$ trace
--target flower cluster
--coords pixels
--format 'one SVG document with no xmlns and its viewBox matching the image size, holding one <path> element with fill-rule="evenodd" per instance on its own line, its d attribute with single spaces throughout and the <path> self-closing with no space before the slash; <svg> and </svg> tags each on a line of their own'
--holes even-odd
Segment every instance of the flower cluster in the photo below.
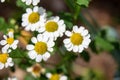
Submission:
<svg viewBox="0 0 120 80">
<path fill-rule="evenodd" d="M 79 26 L 73 26 L 73 27 L 72 31 L 70 31 L 66 30 L 66 26 L 64 20 L 63 20 L 59 18 L 61 17 L 57 16 L 48 17 L 47 14 L 46 10 L 42 7 L 37 6 L 40 1 L 41 0 L 20 0 L 23 2 L 27 5 L 33 5 L 32 8 L 27 8 L 25 13 L 21 16 L 22 20 L 21 26 L 27 31 L 31 31 L 29 32 L 35 33 L 35 37 L 34 34 L 31 39 L 30 44 L 27 44 L 26 48 L 28 52 L 28 56 L 31 60 L 35 60 L 35 62 L 47 61 L 50 58 L 51 54 L 54 50 L 55 42 L 59 37 L 63 37 L 63 35 L 65 39 L 63 41 L 65 47 L 68 51 L 72 51 L 76 53 L 81 53 L 86 47 L 87 49 L 91 41 L 90 36 L 90 35 L 87 29 L 86 30 L 83 26 L 77 27 Z M 9 52 L 11 55 L 11 51 L 16 49 L 19 41 L 14 39 L 14 33 L 13 31 L 9 31 L 7 35 L 3 35 L 3 37 L 4 39 L 0 41 L 0 45 L 2 46 L 0 57 L 0 69 L 6 68 L 9 66 L 13 66 L 12 58 L 9 57 Z M 34 77 L 40 77 L 40 73 L 45 71 L 44 70 L 38 63 L 27 69 L 28 72 L 31 72 Z M 60 74 L 54 73 L 56 74 L 48 73 L 47 72 L 46 77 L 50 80 L 68 80 L 67 76 L 63 75 L 64 74 Z M 1 2 L 4 2 L 6 0 L 1 0 Z"/>
<path fill-rule="evenodd" d="M 63 20 L 58 17 L 59 16 L 54 17 L 54 16 L 49 18 L 45 17 L 47 16 L 46 10 L 45 9 L 41 7 L 35 6 L 32 12 L 32 9 L 28 8 L 26 10 L 27 13 L 23 14 L 22 19 L 22 26 L 23 26 L 25 30 L 30 31 L 37 31 L 38 33 L 37 37 L 32 37 L 31 41 L 32 41 L 33 44 L 31 44 L 27 45 L 26 49 L 30 51 L 29 52 L 28 54 L 31 59 L 35 59 L 37 63 L 38 62 L 41 62 L 43 58 L 44 62 L 45 61 L 50 57 L 50 52 L 52 52 L 53 51 L 54 43 L 55 45 L 54 41 L 56 41 L 58 37 L 62 37 L 64 34 L 65 32 L 65 35 L 69 37 L 69 38 L 64 39 L 64 41 L 63 41 L 68 51 L 79 52 L 81 53 L 84 49 L 85 47 L 86 49 L 91 41 L 90 38 L 90 34 L 88 33 L 88 29 L 87 31 L 84 27 L 80 26 L 81 27 L 76 26 L 73 26 L 73 30 L 70 32 L 71 31 L 66 31 L 66 26 Z"/>
<path fill-rule="evenodd" d="M 10 55 L 8 53 L 12 52 L 11 51 L 16 49 L 17 47 L 17 45 L 19 41 L 18 40 L 14 40 L 14 38 L 13 31 L 9 31 L 7 35 L 3 35 L 3 37 L 4 39 L 0 41 L 0 45 L 3 46 L 1 51 L 3 52 L 0 54 L 0 69 L 3 69 L 4 67 L 7 68 L 9 66 L 13 66 L 14 63 L 12 62 L 12 58 L 8 56 Z"/>
</svg>

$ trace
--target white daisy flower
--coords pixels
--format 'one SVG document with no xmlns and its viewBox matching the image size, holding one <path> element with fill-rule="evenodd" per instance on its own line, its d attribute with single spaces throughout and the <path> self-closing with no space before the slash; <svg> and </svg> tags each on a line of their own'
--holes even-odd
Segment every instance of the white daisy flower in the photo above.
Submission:
<svg viewBox="0 0 120 80">
<path fill-rule="evenodd" d="M 26 5 L 32 5 L 30 4 L 35 5 L 36 5 L 41 1 L 39 0 L 23 0 L 21 1 L 26 3 Z"/>
<path fill-rule="evenodd" d="M 45 73 L 45 69 L 41 67 L 41 65 L 37 63 L 31 67 L 27 68 L 27 71 L 31 73 L 34 77 L 40 77 L 41 72 L 42 73 Z"/>
<path fill-rule="evenodd" d="M 5 0 L 1 0 L 2 3 L 6 1 Z"/>
<path fill-rule="evenodd" d="M 38 32 L 42 33 L 43 31 L 43 35 L 47 35 L 49 39 L 50 38 L 53 38 L 51 39 L 55 40 L 59 37 L 62 37 L 64 32 L 65 32 L 66 28 L 66 27 L 63 20 L 60 20 L 58 16 L 57 17 L 53 17 L 49 20 L 46 22 L 44 26 L 39 28 L 38 31 Z"/>
<path fill-rule="evenodd" d="M 45 14 L 46 10 L 44 8 L 35 6 L 33 9 L 33 10 L 29 8 L 26 9 L 26 13 L 22 15 L 22 26 L 25 27 L 25 30 L 30 31 L 34 31 L 38 29 L 39 27 L 43 26 L 46 20 L 46 12 Z"/>
<path fill-rule="evenodd" d="M 3 54 L 0 54 L 0 69 L 3 69 L 5 67 L 6 69 L 9 65 L 11 67 L 15 64 L 12 62 L 12 58 L 9 57 L 9 54 L 5 53 L 1 53 Z"/>
<path fill-rule="evenodd" d="M 55 74 L 47 73 L 46 76 L 49 80 L 68 80 L 67 76 L 59 74 Z"/>
<path fill-rule="evenodd" d="M 37 63 L 38 62 L 41 62 L 42 58 L 45 62 L 50 56 L 50 53 L 48 53 L 53 51 L 53 48 L 51 47 L 53 47 L 55 43 L 54 44 L 53 40 L 48 39 L 47 37 L 42 35 L 43 34 L 38 34 L 37 39 L 36 37 L 32 37 L 31 41 L 35 44 L 34 45 L 30 44 L 26 46 L 26 49 L 29 50 L 28 54 L 31 59 L 35 59 Z"/>
<path fill-rule="evenodd" d="M 83 27 L 81 25 L 79 29 L 78 26 L 73 26 L 73 31 L 72 32 L 68 31 L 64 32 L 66 33 L 64 34 L 70 38 L 63 39 L 65 40 L 63 41 L 65 45 L 65 47 L 66 47 L 68 51 L 72 51 L 73 49 L 73 52 L 81 52 L 85 49 L 83 48 L 88 48 L 89 43 L 91 42 L 90 38 L 90 34 L 88 34 L 88 30 L 87 30 Z"/>
<path fill-rule="evenodd" d="M 14 51 L 17 47 L 17 45 L 19 41 L 18 40 L 14 40 L 14 37 L 13 32 L 9 31 L 11 32 L 8 32 L 8 34 L 3 36 L 4 40 L 1 40 L 0 43 L 3 47 L 4 46 L 3 48 L 2 46 L 2 52 L 5 53 L 10 53 L 12 48 Z"/>
</svg>

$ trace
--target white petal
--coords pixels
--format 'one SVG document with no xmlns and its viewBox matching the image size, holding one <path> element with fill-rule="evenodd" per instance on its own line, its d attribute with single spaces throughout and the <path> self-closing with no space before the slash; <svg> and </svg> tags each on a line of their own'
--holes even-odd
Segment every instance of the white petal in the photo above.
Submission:
<svg viewBox="0 0 120 80">
<path fill-rule="evenodd" d="M 62 24 L 61 25 L 65 23 L 63 22 L 65 21 L 62 20 L 58 21 L 58 24 Z"/>
<path fill-rule="evenodd" d="M 70 43 L 65 45 L 66 48 L 69 48 L 74 44 Z"/>
<path fill-rule="evenodd" d="M 64 44 L 69 44 L 70 43 L 70 39 L 68 38 L 63 40 Z"/>
<path fill-rule="evenodd" d="M 5 53 L 6 53 L 8 49 L 10 46 L 11 45 L 6 44 L 8 45 L 6 45 L 2 48 L 2 52 Z"/>
<path fill-rule="evenodd" d="M 68 48 L 66 49 L 69 51 L 71 51 L 73 49 L 73 45 Z"/>
<path fill-rule="evenodd" d="M 76 32 L 78 31 L 78 26 L 73 26 L 73 31 Z"/>
<path fill-rule="evenodd" d="M 48 48 L 48 51 L 53 52 L 53 48 Z"/>
<path fill-rule="evenodd" d="M 42 60 L 42 56 L 41 55 L 37 55 L 36 60 L 36 62 L 41 62 Z"/>
<path fill-rule="evenodd" d="M 65 34 L 66 35 L 69 37 L 73 34 L 69 31 L 66 31 Z"/>
<path fill-rule="evenodd" d="M 32 0 L 26 0 L 26 5 L 30 5 L 32 2 Z"/>
<path fill-rule="evenodd" d="M 50 79 L 52 75 L 51 73 L 46 73 L 46 77 Z"/>
<path fill-rule="evenodd" d="M 43 41 L 46 42 L 48 41 L 48 36 L 43 36 Z"/>
<path fill-rule="evenodd" d="M 2 40 L 1 39 L 0 44 L 3 45 L 7 44 L 7 41 L 6 40 Z"/>
<path fill-rule="evenodd" d="M 43 37 L 43 35 L 42 34 L 38 34 L 37 36 L 37 40 L 40 41 L 42 41 Z"/>
<path fill-rule="evenodd" d="M 18 44 L 19 42 L 19 40 L 15 40 L 14 43 L 14 44 Z"/>
<path fill-rule="evenodd" d="M 27 13 L 31 13 L 33 11 L 29 8 L 27 8 L 26 11 Z"/>
<path fill-rule="evenodd" d="M 33 50 L 34 48 L 34 46 L 32 45 L 27 45 L 26 48 L 28 50 Z"/>
<path fill-rule="evenodd" d="M 31 31 L 35 31 L 36 30 L 36 26 L 31 25 L 31 29 L 30 27 Z"/>
<path fill-rule="evenodd" d="M 34 37 L 32 37 L 31 40 L 33 43 L 37 43 L 37 39 Z"/>
<path fill-rule="evenodd" d="M 88 30 L 84 30 L 81 34 L 84 36 L 86 36 L 88 34 Z"/>
<path fill-rule="evenodd" d="M 0 62 L 0 69 L 3 69 L 4 68 L 4 64 Z"/>
<path fill-rule="evenodd" d="M 48 60 L 49 56 L 50 58 L 50 53 L 46 52 L 46 53 L 42 55 L 44 61 Z"/>
<path fill-rule="evenodd" d="M 38 12 L 38 7 L 36 5 L 33 9 L 34 12 Z M 35 2 L 34 0 L 33 2 Z"/>
<path fill-rule="evenodd" d="M 5 66 L 6 69 L 9 65 L 8 63 L 5 63 L 4 67 Z"/>
<path fill-rule="evenodd" d="M 31 67 L 29 68 L 27 68 L 27 72 L 32 72 L 33 68 Z"/>
<path fill-rule="evenodd" d="M 83 46 L 79 46 L 79 50 L 80 54 L 84 49 Z"/>
<path fill-rule="evenodd" d="M 46 11 L 43 7 L 39 7 L 39 11 L 38 11 L 42 16 Z"/>
<path fill-rule="evenodd" d="M 67 76 L 62 76 L 61 75 L 60 80 L 67 80 Z"/>
<path fill-rule="evenodd" d="M 29 51 L 28 54 L 31 59 L 35 59 L 37 57 L 37 53 L 33 50 L 31 51 Z"/>
<path fill-rule="evenodd" d="M 45 31 L 45 28 L 44 27 L 40 27 L 38 30 L 39 34 L 40 33 Z"/>
<path fill-rule="evenodd" d="M 8 58 L 7 61 L 8 62 L 12 62 L 12 58 Z"/>
<path fill-rule="evenodd" d="M 9 37 L 13 38 L 14 36 L 13 37 L 13 32 L 9 32 L 8 35 Z"/>
<path fill-rule="evenodd" d="M 15 44 L 13 44 L 9 47 L 13 47 L 12 48 L 14 51 L 17 47 L 17 45 Z"/>
<path fill-rule="evenodd" d="M 7 39 L 7 36 L 5 35 L 2 36 L 4 37 L 2 38 Z"/>
<path fill-rule="evenodd" d="M 52 41 L 49 41 L 47 44 L 48 47 L 52 47 L 56 44 Z"/>
<path fill-rule="evenodd" d="M 15 64 L 12 62 L 10 62 L 9 65 L 11 67 Z"/>
<path fill-rule="evenodd" d="M 82 26 L 80 26 L 79 31 L 81 34 L 83 32 L 85 28 Z"/>
<path fill-rule="evenodd" d="M 13 50 L 10 49 L 8 49 L 8 53 L 9 53 Z"/>
<path fill-rule="evenodd" d="M 79 50 L 78 46 L 74 46 L 73 48 L 73 52 L 78 52 L 78 48 Z"/>
</svg>

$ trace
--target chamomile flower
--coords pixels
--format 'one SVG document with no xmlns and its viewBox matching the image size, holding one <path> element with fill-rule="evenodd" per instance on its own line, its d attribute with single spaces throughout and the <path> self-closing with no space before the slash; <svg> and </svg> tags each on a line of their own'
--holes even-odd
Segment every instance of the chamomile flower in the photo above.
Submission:
<svg viewBox="0 0 120 80">
<path fill-rule="evenodd" d="M 42 35 L 43 34 L 38 34 L 36 39 L 36 37 L 32 37 L 31 41 L 35 44 L 30 44 L 26 46 L 26 49 L 29 50 L 28 54 L 31 59 L 35 59 L 37 63 L 38 62 L 41 62 L 42 58 L 45 62 L 50 56 L 50 53 L 48 53 L 53 51 L 53 48 L 51 47 L 53 47 L 55 43 L 54 44 L 53 40 L 48 39 L 47 37 Z"/>
<path fill-rule="evenodd" d="M 32 5 L 30 4 L 36 5 L 41 1 L 39 0 L 23 0 L 21 1 L 26 3 L 26 5 Z"/>
<path fill-rule="evenodd" d="M 65 32 L 65 29 L 66 27 L 63 20 L 59 19 L 58 15 L 57 17 L 53 17 L 51 18 L 47 21 L 46 22 L 44 26 L 39 28 L 38 31 L 38 32 L 42 33 L 40 32 L 43 32 L 43 35 L 47 35 L 49 39 L 50 38 L 53 38 L 51 39 L 56 40 L 58 36 L 59 37 L 62 37 L 64 32 Z"/>
<path fill-rule="evenodd" d="M 84 27 L 80 26 L 78 29 L 78 26 L 73 26 L 73 31 L 72 32 L 68 31 L 64 32 L 66 33 L 64 34 L 70 38 L 63 39 L 65 40 L 63 41 L 65 45 L 65 47 L 66 47 L 68 51 L 72 51 L 73 49 L 73 52 L 81 52 L 85 49 L 83 48 L 88 48 L 89 43 L 91 42 L 90 38 L 90 34 L 88 34 L 88 29 L 87 31 Z"/>
<path fill-rule="evenodd" d="M 3 53 L 7 53 L 11 52 L 11 49 L 15 50 L 17 47 L 17 45 L 19 41 L 18 40 L 14 40 L 14 37 L 13 32 L 9 31 L 11 32 L 8 32 L 8 34 L 3 36 L 4 40 L 1 40 L 0 43 L 3 47 L 4 46 L 3 48 L 2 46 L 2 51 Z"/>
<path fill-rule="evenodd" d="M 9 57 L 9 54 L 5 53 L 1 53 L 0 56 L 0 69 L 3 69 L 5 67 L 6 69 L 9 65 L 10 67 L 14 65 L 13 61 L 12 63 L 12 58 Z"/>
<path fill-rule="evenodd" d="M 6 1 L 5 0 L 1 0 L 2 3 Z"/>
<path fill-rule="evenodd" d="M 45 21 L 46 21 L 46 12 L 45 14 L 46 10 L 41 7 L 39 7 L 35 6 L 33 9 L 33 10 L 29 8 L 26 9 L 26 13 L 22 15 L 22 26 L 26 29 L 24 30 L 30 31 L 34 31 L 38 29 L 39 27 L 43 26 Z"/>
<path fill-rule="evenodd" d="M 41 65 L 37 63 L 31 67 L 27 68 L 27 71 L 31 73 L 34 77 L 40 77 L 40 74 L 45 73 L 45 69 L 41 67 Z"/>
<path fill-rule="evenodd" d="M 56 73 L 56 74 L 47 73 L 46 76 L 49 80 L 68 80 L 67 76 L 59 74 Z"/>
</svg>

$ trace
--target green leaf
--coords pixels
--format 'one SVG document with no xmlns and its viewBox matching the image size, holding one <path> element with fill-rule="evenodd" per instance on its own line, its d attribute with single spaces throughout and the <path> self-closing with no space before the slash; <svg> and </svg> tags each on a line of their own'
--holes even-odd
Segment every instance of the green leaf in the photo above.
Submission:
<svg viewBox="0 0 120 80">
<path fill-rule="evenodd" d="M 90 0 L 77 0 L 76 3 L 81 6 L 88 7 Z"/>
<path fill-rule="evenodd" d="M 98 36 L 96 36 L 95 41 L 96 47 L 101 48 L 99 49 L 110 51 L 114 49 L 114 46 L 110 43 L 104 39 Z"/>
<path fill-rule="evenodd" d="M 83 51 L 80 55 L 86 62 L 89 62 L 90 58 L 90 56 L 87 52 Z"/>
<path fill-rule="evenodd" d="M 20 49 L 15 49 L 17 50 L 14 50 L 10 53 L 10 57 L 15 58 L 25 58 L 27 54 L 25 53 L 26 52 Z"/>
<path fill-rule="evenodd" d="M 38 80 L 36 79 L 31 75 L 26 75 L 24 80 Z"/>
<path fill-rule="evenodd" d="M 22 0 L 17 0 L 16 3 L 17 6 L 22 8 L 25 9 L 27 8 L 26 4 L 21 1 Z"/>
<path fill-rule="evenodd" d="M 73 23 L 72 14 L 70 13 L 65 12 L 67 13 L 63 12 L 62 12 L 58 15 L 62 18 L 60 19 L 63 19 L 67 27 L 67 29 L 72 29 L 73 25 L 73 24 L 72 21 Z"/>
</svg>

